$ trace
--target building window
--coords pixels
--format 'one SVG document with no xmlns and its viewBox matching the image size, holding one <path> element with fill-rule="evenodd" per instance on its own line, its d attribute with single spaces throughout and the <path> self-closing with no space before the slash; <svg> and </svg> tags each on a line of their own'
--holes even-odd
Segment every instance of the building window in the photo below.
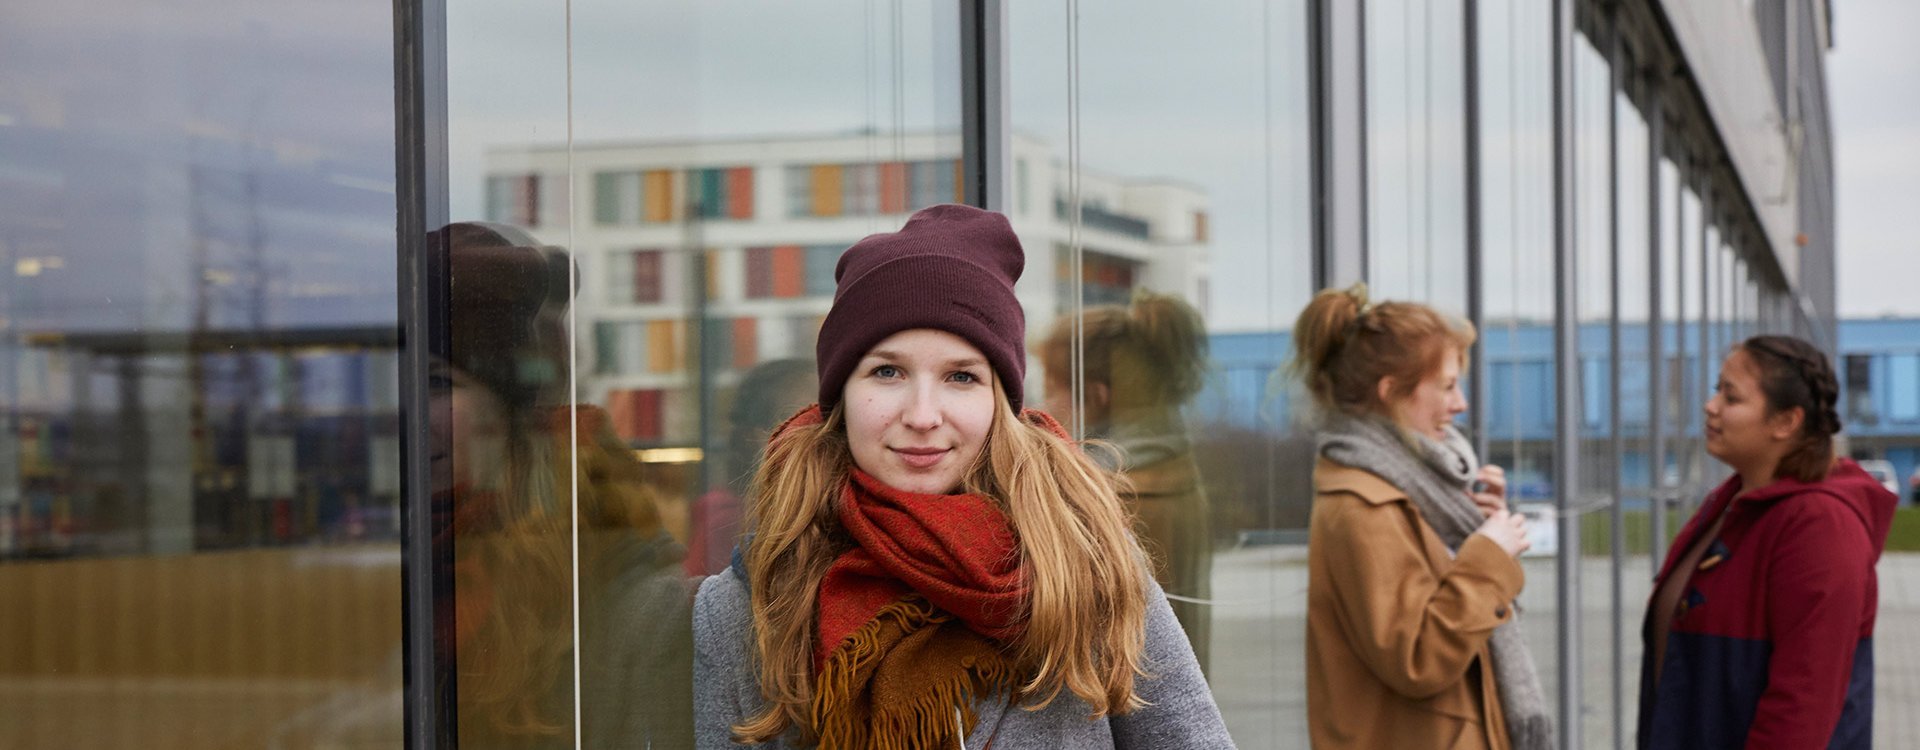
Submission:
<svg viewBox="0 0 1920 750">
<path fill-rule="evenodd" d="M 643 355 L 647 347 L 647 331 L 645 321 L 603 321 L 595 323 L 594 330 L 595 357 L 594 366 L 596 374 L 632 374 L 646 371 Z"/>
<path fill-rule="evenodd" d="M 804 291 L 807 296 L 831 296 L 836 290 L 835 270 L 843 248 L 839 245 L 817 245 L 806 247 L 804 261 Z"/>
<path fill-rule="evenodd" d="M 658 389 L 615 389 L 607 394 L 607 407 L 615 432 L 622 438 L 628 441 L 644 442 L 661 440 L 663 433 L 663 392 Z"/>
<path fill-rule="evenodd" d="M 938 161 L 792 165 L 786 168 L 787 190 L 787 216 L 795 217 L 866 216 L 905 213 L 910 208 L 960 200 L 957 160 Z"/>
<path fill-rule="evenodd" d="M 909 199 L 910 205 L 921 207 L 958 201 L 960 197 L 958 160 L 935 160 L 912 163 L 909 168 L 910 192 Z"/>
<path fill-rule="evenodd" d="M 1082 299 L 1086 305 L 1124 305 L 1129 303 L 1142 266 L 1141 262 L 1090 250 L 1083 250 L 1081 267 Z M 1072 295 L 1072 260 L 1069 248 L 1061 244 L 1055 245 L 1058 312 L 1064 314 L 1071 309 Z"/>
<path fill-rule="evenodd" d="M 658 250 L 617 251 L 611 255 L 607 277 L 609 300 L 614 304 L 656 304 L 664 301 L 663 251 Z"/>
<path fill-rule="evenodd" d="M 844 210 L 843 179 L 843 167 L 839 165 L 815 165 L 808 171 L 812 189 L 811 212 L 813 216 L 826 217 L 842 215 Z"/>
<path fill-rule="evenodd" d="M 903 213 L 907 211 L 908 185 L 908 168 L 905 162 L 889 162 L 880 164 L 878 168 L 879 182 L 879 210 L 886 214 Z"/>
<path fill-rule="evenodd" d="M 753 215 L 753 169 L 746 167 L 706 168 L 688 170 L 688 182 L 689 210 L 692 215 L 705 219 L 751 219 Z"/>
<path fill-rule="evenodd" d="M 880 211 L 880 188 L 877 163 L 847 165 L 844 170 L 843 197 L 842 211 L 845 215 L 860 216 L 877 215 Z"/>
<path fill-rule="evenodd" d="M 787 213 L 788 217 L 804 217 L 813 215 L 812 197 L 813 193 L 812 168 L 806 165 L 788 166 L 785 171 L 786 183 Z"/>
<path fill-rule="evenodd" d="M 537 174 L 490 176 L 487 180 L 487 218 L 492 221 L 527 227 L 537 226 L 540 215 L 541 180 Z"/>
<path fill-rule="evenodd" d="M 1889 387 L 1889 419 L 1898 422 L 1911 422 L 1920 421 L 1920 354 L 1903 354 L 1890 356 L 1888 381 Z"/>
<path fill-rule="evenodd" d="M 1872 354 L 1849 354 L 1845 356 L 1844 372 L 1848 418 L 1871 424 L 1877 421 L 1873 402 L 1872 385 Z"/>
<path fill-rule="evenodd" d="M 807 266 L 807 252 L 799 246 L 786 245 L 771 247 L 751 247 L 746 249 L 746 297 L 750 299 L 795 298 L 808 294 Z"/>
</svg>

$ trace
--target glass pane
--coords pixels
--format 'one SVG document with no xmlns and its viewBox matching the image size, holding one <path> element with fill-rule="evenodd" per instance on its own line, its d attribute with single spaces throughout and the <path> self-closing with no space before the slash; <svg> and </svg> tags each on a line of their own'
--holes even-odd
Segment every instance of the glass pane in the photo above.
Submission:
<svg viewBox="0 0 1920 750">
<path fill-rule="evenodd" d="M 1655 458 L 1652 453 L 1652 410 L 1657 391 L 1652 378 L 1652 302 L 1665 289 L 1653 287 L 1652 265 L 1658 252 L 1648 210 L 1650 192 L 1658 188 L 1658 173 L 1649 168 L 1649 134 L 1646 120 L 1625 92 L 1616 94 L 1620 230 L 1619 281 L 1620 294 L 1619 409 L 1623 452 L 1616 461 L 1621 523 L 1614 530 L 1619 557 L 1611 561 L 1609 584 L 1620 589 L 1619 607 L 1608 622 L 1620 650 L 1620 671 L 1608 667 L 1604 673 L 1615 676 L 1620 696 L 1637 696 L 1640 644 L 1639 625 L 1647 591 L 1644 582 L 1651 574 L 1651 515 L 1655 507 Z M 1625 721 L 1606 736 L 1628 732 L 1637 725 L 1638 700 L 1630 697 L 1613 704 Z M 1611 727 L 1614 717 L 1606 716 L 1603 723 Z"/>
<path fill-rule="evenodd" d="M 816 398 L 813 344 L 834 288 L 833 270 L 841 251 L 867 234 L 896 229 L 914 208 L 961 200 L 958 10 L 953 4 L 842 2 L 797 6 L 677 0 L 664 3 L 575 2 L 568 8 L 496 1 L 449 5 L 449 132 L 453 346 L 447 362 L 454 411 L 452 505 L 482 519 L 456 528 L 454 609 L 461 615 L 459 714 L 462 747 L 568 746 L 577 731 L 586 747 L 691 747 L 690 604 L 695 577 L 724 572 L 743 528 L 745 488 L 772 428 Z"/>
<path fill-rule="evenodd" d="M 1466 305 L 1464 85 L 1461 1 L 1386 0 L 1366 3 L 1367 63 L 1366 93 L 1370 285 L 1380 298 L 1423 301 L 1464 317 Z"/>
<path fill-rule="evenodd" d="M 398 743 L 402 731 L 396 291 L 391 7 L 388 3 L 209 2 L 158 9 L 128 2 L 23 0 L 0 10 L 0 431 L 0 747 L 305 747 Z"/>
<path fill-rule="evenodd" d="M 1574 51 L 1574 101 L 1576 288 L 1580 377 L 1576 390 L 1583 406 L 1579 445 L 1579 483 L 1567 505 L 1580 509 L 1581 546 L 1577 556 L 1581 595 L 1578 617 L 1579 649 L 1584 657 L 1579 670 L 1564 677 L 1580 681 L 1582 735 L 1595 746 L 1612 744 L 1612 659 L 1614 648 L 1610 602 L 1612 516 L 1619 463 L 1613 449 L 1613 412 L 1619 405 L 1614 392 L 1612 332 L 1614 269 L 1612 131 L 1611 105 L 1616 102 L 1608 60 L 1583 36 Z"/>
<path fill-rule="evenodd" d="M 1311 439 L 1293 423 L 1299 409 L 1280 370 L 1289 353 L 1291 326 L 1311 291 L 1306 4 L 1300 0 L 1187 5 L 1128 0 L 1080 7 L 1078 60 L 1065 59 L 1070 21 L 1059 3 L 1010 3 L 1014 157 L 1031 196 L 1015 205 L 1014 226 L 1031 254 L 1051 250 L 1053 263 L 1028 263 L 1031 291 L 1024 290 L 1041 386 L 1049 410 L 1123 450 L 1122 467 L 1135 483 L 1141 534 L 1210 682 L 1229 729 L 1242 744 L 1304 745 L 1305 526 L 1310 499 Z M 1084 367 L 1072 367 L 1073 321 L 1082 314 Z M 1077 119 L 1069 123 L 1069 80 L 1081 75 Z M 1155 49 L 1154 63 L 1142 65 L 1143 49 Z"/>
<path fill-rule="evenodd" d="M 1485 285 L 1483 335 L 1489 403 L 1472 406 L 1487 409 L 1487 461 L 1507 470 L 1510 502 L 1532 516 L 1534 545 L 1522 560 L 1527 582 L 1520 599 L 1528 645 L 1544 685 L 1551 691 L 1559 680 L 1557 578 L 1553 452 L 1556 423 L 1554 258 L 1546 249 L 1554 246 L 1551 7 L 1521 0 L 1495 0 L 1479 3 L 1480 115 L 1483 144 L 1496 144 L 1481 149 L 1483 183 L 1481 268 Z M 1559 722 L 1557 702 L 1549 706 Z"/>
</svg>

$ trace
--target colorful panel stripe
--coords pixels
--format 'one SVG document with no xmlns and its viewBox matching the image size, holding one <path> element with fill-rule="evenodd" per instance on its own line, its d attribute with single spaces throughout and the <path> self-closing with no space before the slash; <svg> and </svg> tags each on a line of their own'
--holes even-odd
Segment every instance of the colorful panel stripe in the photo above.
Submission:
<svg viewBox="0 0 1920 750">
<path fill-rule="evenodd" d="M 749 167 L 738 167 L 727 170 L 726 186 L 727 198 L 727 217 L 735 219 L 752 219 L 754 211 L 754 170 Z"/>
<path fill-rule="evenodd" d="M 841 165 L 815 165 L 811 170 L 812 192 L 812 213 L 816 216 L 838 216 L 842 214 L 843 208 L 842 184 L 843 180 Z"/>
<path fill-rule="evenodd" d="M 803 296 L 805 292 L 805 269 L 803 249 L 798 246 L 788 245 L 773 248 L 772 261 L 772 296 L 782 298 L 790 298 Z"/>
</svg>

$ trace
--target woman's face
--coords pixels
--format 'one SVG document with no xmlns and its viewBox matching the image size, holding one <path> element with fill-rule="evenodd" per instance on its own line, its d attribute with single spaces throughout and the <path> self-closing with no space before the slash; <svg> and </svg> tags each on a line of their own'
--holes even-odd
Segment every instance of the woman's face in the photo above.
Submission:
<svg viewBox="0 0 1920 750">
<path fill-rule="evenodd" d="M 493 393 L 465 372 L 436 358 L 431 363 L 429 377 L 431 401 L 429 408 L 430 426 L 433 440 L 430 461 L 434 490 L 446 490 L 457 486 L 468 487 L 476 486 L 478 474 L 504 458 L 506 439 L 505 407 Z"/>
<path fill-rule="evenodd" d="M 1441 357 L 1441 366 L 1419 382 L 1410 393 L 1401 398 L 1391 399 L 1390 380 L 1383 380 L 1381 387 L 1387 391 L 1392 417 L 1404 428 L 1438 439 L 1444 436 L 1446 427 L 1451 424 L 1456 416 L 1466 410 L 1468 405 L 1459 383 L 1460 367 L 1460 352 L 1450 347 Z"/>
<path fill-rule="evenodd" d="M 851 452 L 858 467 L 892 488 L 926 494 L 955 493 L 983 448 L 994 417 L 993 372 L 986 356 L 964 338 L 930 328 L 898 332 L 875 345 L 862 359 L 845 385 L 842 397 Z"/>
<path fill-rule="evenodd" d="M 1744 350 L 1736 349 L 1725 358 L 1713 395 L 1704 407 L 1706 446 L 1709 454 L 1738 470 L 1746 470 L 1768 462 L 1777 463 L 1789 449 L 1798 426 L 1790 413 L 1770 413 L 1760 382 L 1761 373 L 1752 359 Z"/>
</svg>

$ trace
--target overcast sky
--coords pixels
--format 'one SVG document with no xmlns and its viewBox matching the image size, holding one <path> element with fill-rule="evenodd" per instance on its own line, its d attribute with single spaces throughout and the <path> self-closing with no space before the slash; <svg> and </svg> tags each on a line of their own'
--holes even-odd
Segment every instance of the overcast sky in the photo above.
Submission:
<svg viewBox="0 0 1920 750">
<path fill-rule="evenodd" d="M 1920 2 L 1909 0 L 1844 0 L 1835 3 L 1835 46 L 1828 58 L 1828 76 L 1836 139 L 1838 262 L 1838 305 L 1842 317 L 1875 316 L 1885 314 L 1920 315 L 1920 197 L 1920 51 L 1914 46 L 1913 31 L 1920 26 Z"/>
</svg>

